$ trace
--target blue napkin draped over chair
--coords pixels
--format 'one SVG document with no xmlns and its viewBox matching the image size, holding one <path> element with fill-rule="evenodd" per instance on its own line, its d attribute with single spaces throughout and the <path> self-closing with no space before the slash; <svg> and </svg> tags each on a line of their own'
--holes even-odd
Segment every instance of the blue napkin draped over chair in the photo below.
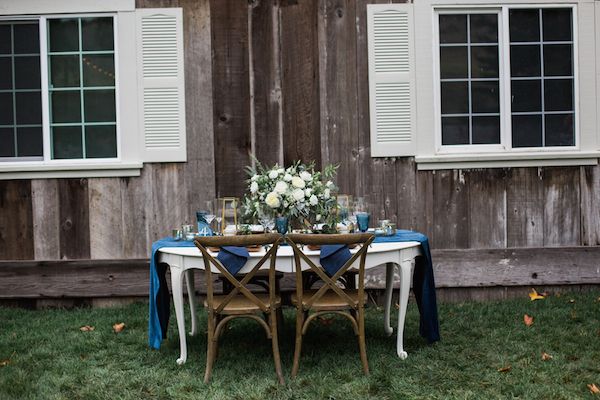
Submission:
<svg viewBox="0 0 600 400">
<path fill-rule="evenodd" d="M 223 265 L 232 275 L 236 275 L 242 268 L 246 263 L 249 257 L 249 253 L 247 248 L 243 247 L 229 246 L 222 246 L 218 254 L 217 258 Z"/>
<path fill-rule="evenodd" d="M 322 245 L 320 252 L 320 264 L 331 278 L 351 257 L 351 253 L 347 245 L 337 244 L 331 245 Z"/>
</svg>

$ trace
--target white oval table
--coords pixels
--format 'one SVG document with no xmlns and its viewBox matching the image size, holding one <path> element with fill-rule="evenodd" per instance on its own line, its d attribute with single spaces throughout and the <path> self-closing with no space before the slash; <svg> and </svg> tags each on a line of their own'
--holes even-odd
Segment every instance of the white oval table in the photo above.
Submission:
<svg viewBox="0 0 600 400">
<path fill-rule="evenodd" d="M 396 349 L 398 357 L 405 359 L 408 353 L 403 348 L 403 332 L 410 288 L 415 261 L 415 257 L 422 254 L 419 242 L 388 242 L 371 244 L 366 257 L 365 270 L 381 265 L 386 265 L 386 277 L 384 319 L 384 330 L 388 336 L 393 333 L 393 329 L 390 325 L 390 317 L 394 272 L 396 267 L 400 267 L 400 283 Z M 185 275 L 188 293 L 194 293 L 193 269 L 205 270 L 204 261 L 198 247 L 166 247 L 159 249 L 158 262 L 169 264 L 170 269 L 173 301 L 175 309 L 180 342 L 180 356 L 176 362 L 181 365 L 187 361 L 187 348 L 183 302 L 183 279 Z M 281 272 L 288 273 L 294 273 L 294 260 L 292 248 L 288 246 L 281 246 L 277 252 L 276 270 Z M 192 325 L 190 335 L 196 335 L 198 327 L 195 296 L 190 294 L 189 298 Z M 249 272 L 266 252 L 263 250 L 259 252 L 251 252 L 250 257 L 240 273 Z M 314 262 L 319 263 L 319 251 L 306 251 L 307 256 Z M 303 265 L 303 269 L 308 269 L 308 265 Z M 214 272 L 218 272 L 214 266 Z"/>
</svg>

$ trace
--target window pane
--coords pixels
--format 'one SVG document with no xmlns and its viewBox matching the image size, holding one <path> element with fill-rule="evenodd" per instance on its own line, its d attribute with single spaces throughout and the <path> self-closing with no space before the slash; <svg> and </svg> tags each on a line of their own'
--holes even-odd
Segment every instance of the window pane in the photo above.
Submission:
<svg viewBox="0 0 600 400">
<path fill-rule="evenodd" d="M 53 139 L 53 159 L 64 159 L 81 158 L 83 157 L 82 144 L 81 127 L 77 126 L 70 126 L 66 127 L 52 127 Z"/>
<path fill-rule="evenodd" d="M 467 28 L 466 15 L 458 15 L 439 15 L 439 25 L 440 43 L 467 43 Z"/>
<path fill-rule="evenodd" d="M 468 78 L 468 68 L 467 47 L 440 47 L 440 73 L 442 79 L 461 78 Z"/>
<path fill-rule="evenodd" d="M 476 78 L 491 78 L 498 77 L 499 66 L 498 59 L 498 46 L 472 46 L 471 51 L 471 77 Z"/>
<path fill-rule="evenodd" d="M 15 89 L 40 89 L 41 85 L 40 78 L 40 61 L 39 56 L 23 56 L 21 57 L 15 57 L 14 61 L 15 65 Z"/>
<path fill-rule="evenodd" d="M 496 14 L 470 14 L 470 39 L 471 43 L 498 43 L 498 29 L 497 22 L 498 18 Z"/>
<path fill-rule="evenodd" d="M 479 116 L 481 117 L 474 116 L 472 119 L 473 126 L 472 131 L 472 144 L 500 144 L 500 118 L 493 116 Z"/>
<path fill-rule="evenodd" d="M 22 127 L 17 129 L 18 157 L 37 156 L 43 156 L 43 150 L 42 127 Z"/>
<path fill-rule="evenodd" d="M 468 93 L 468 82 L 441 82 L 441 110 L 442 114 L 460 114 L 469 112 Z"/>
<path fill-rule="evenodd" d="M 568 41 L 572 40 L 572 17 L 571 9 L 548 8 L 542 10 L 543 30 L 543 37 L 544 41 Z"/>
<path fill-rule="evenodd" d="M 116 125 L 104 125 L 102 126 L 86 126 L 85 130 L 86 136 L 86 158 L 113 158 L 117 156 L 116 131 Z"/>
<path fill-rule="evenodd" d="M 540 40 L 539 11 L 538 9 L 511 9 L 509 12 L 509 22 L 510 42 L 535 42 Z"/>
<path fill-rule="evenodd" d="M 50 52 L 76 51 L 79 51 L 79 38 L 78 19 L 69 19 L 63 18 L 61 19 L 48 19 Z"/>
<path fill-rule="evenodd" d="M 15 155 L 14 130 L 11 128 L 0 128 L 0 157 L 14 157 Z"/>
<path fill-rule="evenodd" d="M 541 115 L 512 115 L 512 147 L 538 147 L 542 146 L 542 126 Z"/>
<path fill-rule="evenodd" d="M 22 24 L 18 23 L 14 25 L 14 54 L 40 54 L 39 45 L 39 32 L 37 23 Z"/>
<path fill-rule="evenodd" d="M 546 146 L 574 146 L 574 127 L 573 114 L 552 114 L 545 116 Z"/>
<path fill-rule="evenodd" d="M 523 112 L 542 111 L 541 100 L 541 80 L 514 80 L 511 82 L 512 100 L 512 112 Z"/>
<path fill-rule="evenodd" d="M 79 77 L 80 68 L 79 63 L 79 55 L 60 55 L 56 56 L 50 56 L 50 70 L 51 68 L 50 81 L 51 87 L 79 87 L 80 84 Z"/>
<path fill-rule="evenodd" d="M 11 44 L 12 40 L 11 33 L 11 26 L 7 24 L 0 24 L 0 54 L 12 54 Z"/>
<path fill-rule="evenodd" d="M 510 50 L 511 76 L 514 77 L 537 77 L 541 76 L 540 49 L 539 45 L 511 45 Z"/>
<path fill-rule="evenodd" d="M 13 125 L 13 98 L 12 93 L 8 93 L 4 92 L 5 93 L 0 93 L 0 125 Z"/>
<path fill-rule="evenodd" d="M 568 44 L 564 45 L 544 45 L 544 76 L 570 76 L 573 74 L 572 65 L 572 45 Z"/>
<path fill-rule="evenodd" d="M 41 93 L 42 92 L 21 92 L 15 94 L 16 102 L 16 116 L 17 124 L 42 124 Z"/>
<path fill-rule="evenodd" d="M 85 122 L 116 122 L 115 101 L 114 90 L 84 90 L 84 97 Z"/>
<path fill-rule="evenodd" d="M 80 93 L 78 89 L 74 91 L 60 91 L 52 92 L 51 97 L 52 104 L 51 105 L 51 122 L 56 123 L 81 122 L 81 114 Z"/>
<path fill-rule="evenodd" d="M 0 90 L 7 90 L 12 89 L 12 61 L 10 57 L 0 57 Z"/>
<path fill-rule="evenodd" d="M 81 18 L 82 38 L 82 47 L 84 51 L 103 50 L 113 50 L 114 46 L 113 31 L 113 17 L 103 17 L 99 18 Z"/>
<path fill-rule="evenodd" d="M 569 111 L 573 110 L 573 81 L 570 79 L 555 79 L 551 80 L 545 80 L 544 85 L 545 111 Z"/>
<path fill-rule="evenodd" d="M 83 72 L 84 86 L 88 87 L 99 86 L 115 86 L 115 78 L 114 57 L 111 53 L 107 55 L 87 55 L 83 57 Z"/>
<path fill-rule="evenodd" d="M 479 82 L 475 81 L 471 83 L 472 93 L 472 109 L 473 113 L 499 113 L 499 87 L 498 82 L 487 82 L 489 81 Z"/>
<path fill-rule="evenodd" d="M 450 145 L 469 144 L 469 117 L 442 117 L 442 145 Z"/>
</svg>

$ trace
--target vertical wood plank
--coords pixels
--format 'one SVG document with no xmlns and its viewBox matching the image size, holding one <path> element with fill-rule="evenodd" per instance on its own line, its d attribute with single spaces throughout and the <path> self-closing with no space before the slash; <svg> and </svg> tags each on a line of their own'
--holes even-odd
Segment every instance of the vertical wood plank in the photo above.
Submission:
<svg viewBox="0 0 600 400">
<path fill-rule="evenodd" d="M 397 204 L 398 226 L 404 229 L 417 230 L 420 223 L 419 220 L 423 218 L 419 209 L 420 205 L 426 198 L 420 198 L 417 188 L 417 176 L 416 165 L 413 157 L 398 158 L 396 174 L 397 182 Z M 426 197 L 426 191 L 422 194 Z"/>
<path fill-rule="evenodd" d="M 89 204 L 88 183 L 86 178 L 80 179 L 60 179 L 58 182 L 59 204 L 59 214 L 60 232 L 59 236 L 60 248 L 60 259 L 90 259 L 90 253 Z"/>
<path fill-rule="evenodd" d="M 544 243 L 544 186 L 541 174 L 541 169 L 535 168 L 513 168 L 509 170 L 507 178 L 507 247 L 542 247 Z"/>
<path fill-rule="evenodd" d="M 433 178 L 434 184 L 433 190 L 434 236 L 436 248 L 446 249 L 461 248 L 469 248 L 469 187 L 466 185 L 463 171 L 459 170 L 442 170 L 436 172 Z"/>
<path fill-rule="evenodd" d="M 89 178 L 88 183 L 89 206 L 90 248 L 90 257 L 93 259 L 100 259 L 123 258 L 123 238 L 122 201 L 120 180 L 115 178 Z"/>
<path fill-rule="evenodd" d="M 581 180 L 581 225 L 582 245 L 587 246 L 596 246 L 600 245 L 600 166 L 585 166 L 580 168 Z"/>
<path fill-rule="evenodd" d="M 470 248 L 502 248 L 506 246 L 506 172 L 502 169 L 487 169 L 483 170 L 472 170 L 465 173 L 469 188 L 469 236 Z"/>
<path fill-rule="evenodd" d="M 347 193 L 354 190 L 357 184 L 358 136 L 357 102 L 356 35 L 356 2 L 351 0 L 321 0 L 319 6 L 318 29 L 319 63 L 319 77 L 321 136 L 321 155 L 323 164 L 339 164 L 337 183 L 342 193 Z"/>
<path fill-rule="evenodd" d="M 288 164 L 296 160 L 301 160 L 305 162 L 315 161 L 317 169 L 321 167 L 321 156 L 319 102 L 317 17 L 318 5 L 317 0 L 282 0 L 280 10 L 280 35 L 282 67 L 283 127 L 284 162 Z"/>
<path fill-rule="evenodd" d="M 416 229 L 429 237 L 431 246 L 433 248 L 438 248 L 434 240 L 433 217 L 434 198 L 433 197 L 433 171 L 416 171 L 416 197 L 412 201 L 417 203 L 417 214 Z"/>
<path fill-rule="evenodd" d="M 36 260 L 56 260 L 60 258 L 59 245 L 59 234 L 60 230 L 59 215 L 59 206 L 58 183 L 57 179 L 35 179 L 31 181 L 32 200 L 34 249 L 34 255 Z"/>
<path fill-rule="evenodd" d="M 580 245 L 581 241 L 580 206 L 580 173 L 578 167 L 549 167 L 544 169 L 544 246 L 573 246 Z"/>
<path fill-rule="evenodd" d="M 122 250 L 124 258 L 144 258 L 149 257 L 151 243 L 149 231 L 150 229 L 150 220 L 153 214 L 152 177 L 152 164 L 146 164 L 142 170 L 140 177 L 128 177 L 120 178 L 121 194 L 122 220 L 122 229 L 123 243 Z"/>
<path fill-rule="evenodd" d="M 281 122 L 282 114 L 281 74 L 279 39 L 279 6 L 277 1 L 269 0 L 255 0 L 251 7 L 251 72 L 253 107 L 251 111 L 253 116 L 254 146 L 254 155 L 262 164 L 269 165 L 277 163 L 283 165 L 283 135 Z"/>
<path fill-rule="evenodd" d="M 245 190 L 244 175 L 244 167 L 250 163 L 249 153 L 251 148 L 249 103 L 248 46 L 248 5 L 238 0 L 212 0 L 210 9 L 212 34 L 213 74 L 214 137 L 215 168 L 216 174 L 216 191 L 218 196 L 241 195 Z"/>
<path fill-rule="evenodd" d="M 0 182 L 0 259 L 5 260 L 25 260 L 34 258 L 32 205 L 31 186 L 30 181 L 24 180 L 4 180 Z"/>
<path fill-rule="evenodd" d="M 149 218 L 149 241 L 152 242 L 166 236 L 170 235 L 172 229 L 177 227 L 184 223 L 195 224 L 195 215 L 191 215 L 186 207 L 187 195 L 184 181 L 183 166 L 178 163 L 171 163 L 169 164 L 152 164 L 150 169 L 152 188 L 152 211 Z"/>
</svg>

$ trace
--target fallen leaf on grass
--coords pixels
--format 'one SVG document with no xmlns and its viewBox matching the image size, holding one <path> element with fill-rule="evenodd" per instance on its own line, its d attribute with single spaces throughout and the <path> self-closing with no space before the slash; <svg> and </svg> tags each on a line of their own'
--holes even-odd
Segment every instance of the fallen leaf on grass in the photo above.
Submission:
<svg viewBox="0 0 600 400">
<path fill-rule="evenodd" d="M 552 359 L 553 357 L 553 356 L 545 352 L 543 352 L 541 357 L 542 361 L 548 361 Z"/>
<path fill-rule="evenodd" d="M 587 386 L 591 393 L 595 395 L 600 394 L 600 388 L 594 383 L 590 384 L 587 385 Z"/>
<path fill-rule="evenodd" d="M 505 373 L 505 372 L 509 372 L 511 370 L 511 366 L 509 365 L 498 369 L 498 372 Z"/>
<path fill-rule="evenodd" d="M 546 293 L 538 293 L 533 287 L 529 293 L 529 296 L 532 302 L 533 301 L 538 300 L 545 299 L 546 295 Z"/>
<path fill-rule="evenodd" d="M 116 333 L 120 333 L 125 327 L 125 323 L 121 322 L 113 325 L 113 331 Z"/>
<path fill-rule="evenodd" d="M 85 332 L 94 331 L 95 327 L 94 326 L 86 325 L 81 327 L 80 326 L 80 331 Z"/>
<path fill-rule="evenodd" d="M 328 318 L 320 317 L 319 320 L 320 324 L 325 326 L 330 325 L 334 322 L 334 318 L 332 317 Z"/>
<path fill-rule="evenodd" d="M 569 303 L 572 303 L 570 304 L 575 303 L 575 299 L 569 299 Z"/>
<path fill-rule="evenodd" d="M 529 327 L 529 326 L 533 325 L 533 321 L 534 319 L 533 317 L 528 315 L 529 314 L 524 314 L 523 321 L 524 319 L 524 324 Z"/>
<path fill-rule="evenodd" d="M 13 352 L 9 358 L 4 360 L 0 360 L 0 367 L 4 367 L 10 364 L 12 358 L 15 354 L 17 352 Z"/>
<path fill-rule="evenodd" d="M 398 309 L 400 308 L 399 303 L 395 303 L 394 306 L 397 310 Z"/>
</svg>

